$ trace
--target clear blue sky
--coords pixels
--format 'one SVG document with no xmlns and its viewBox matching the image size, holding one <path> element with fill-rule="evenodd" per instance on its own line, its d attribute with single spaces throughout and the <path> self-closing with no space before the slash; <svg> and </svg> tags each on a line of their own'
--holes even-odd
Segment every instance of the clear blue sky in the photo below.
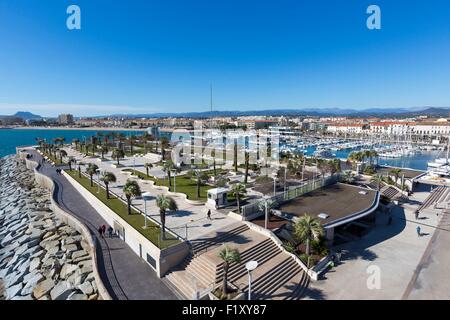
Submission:
<svg viewBox="0 0 450 320">
<path fill-rule="evenodd" d="M 278 1 L 245 0 L 169 0 L 149 1 L 50 0 L 40 1 L 18 0 L 0 0 L 0 114 L 8 114 L 20 109 L 47 115 L 56 114 L 64 109 L 78 115 L 94 115 L 114 113 L 205 111 L 209 109 L 209 84 L 214 84 L 214 109 L 219 110 L 239 110 L 336 107 L 347 108 L 437 106 L 450 106 L 450 2 L 446 0 L 411 1 L 401 0 L 307 0 Z M 382 10 L 382 31 L 371 31 L 366 28 L 366 8 L 371 4 L 378 4 Z M 66 27 L 66 8 L 71 4 L 80 5 L 82 13 L 82 31 L 69 31 Z"/>
</svg>

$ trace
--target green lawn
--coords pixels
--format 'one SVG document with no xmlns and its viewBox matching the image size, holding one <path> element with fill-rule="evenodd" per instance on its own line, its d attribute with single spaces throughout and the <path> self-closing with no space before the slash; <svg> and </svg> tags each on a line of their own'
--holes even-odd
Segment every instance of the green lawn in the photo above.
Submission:
<svg viewBox="0 0 450 320">
<path fill-rule="evenodd" d="M 215 187 L 210 185 L 202 184 L 200 187 L 200 198 L 197 197 L 197 185 L 196 181 L 187 176 L 188 175 L 176 176 L 176 189 L 175 187 L 177 193 L 183 193 L 187 195 L 188 199 L 193 200 L 198 200 L 203 202 L 207 202 L 207 191 Z M 159 179 L 152 177 L 147 177 L 146 174 L 136 171 L 138 177 L 147 180 L 154 181 L 156 186 L 164 186 L 169 187 L 168 179 Z M 173 184 L 173 175 L 171 178 L 172 186 L 169 190 L 172 192 L 174 191 Z M 133 172 L 135 171 L 132 169 L 126 169 L 122 171 Z M 213 170 L 207 171 L 208 175 L 213 175 Z M 217 169 L 218 174 L 222 173 L 225 170 Z"/>
<path fill-rule="evenodd" d="M 82 175 L 81 179 L 78 175 L 78 171 L 74 170 L 72 171 L 67 171 L 67 173 L 89 191 L 118 215 L 126 221 L 140 233 L 157 246 L 162 249 L 169 247 L 180 242 L 173 236 L 166 232 L 166 240 L 160 241 L 161 230 L 159 226 L 147 219 L 147 229 L 143 229 L 144 223 L 144 216 L 133 210 L 133 214 L 128 216 L 127 205 L 119 199 L 113 196 L 108 200 L 106 197 L 106 191 L 104 188 L 100 188 L 100 193 L 97 194 L 98 188 L 94 183 L 94 187 L 90 187 L 90 179 Z"/>
</svg>

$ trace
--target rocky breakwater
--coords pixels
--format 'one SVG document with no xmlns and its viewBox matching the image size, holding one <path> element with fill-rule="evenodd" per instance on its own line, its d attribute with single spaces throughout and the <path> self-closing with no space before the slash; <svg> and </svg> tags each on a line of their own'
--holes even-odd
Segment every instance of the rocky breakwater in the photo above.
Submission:
<svg viewBox="0 0 450 320">
<path fill-rule="evenodd" d="M 60 221 L 51 209 L 50 194 L 46 189 L 39 187 L 35 181 L 33 172 L 27 169 L 24 163 L 13 156 L 0 159 L 0 299 L 23 300 L 92 300 L 99 299 L 96 283 L 94 279 L 93 268 L 87 244 L 76 230 Z"/>
</svg>

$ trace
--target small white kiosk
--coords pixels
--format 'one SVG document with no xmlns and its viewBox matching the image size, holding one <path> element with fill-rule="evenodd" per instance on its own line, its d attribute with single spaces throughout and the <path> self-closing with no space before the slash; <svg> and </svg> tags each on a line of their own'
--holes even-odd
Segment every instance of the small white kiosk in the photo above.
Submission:
<svg viewBox="0 0 450 320">
<path fill-rule="evenodd" d="M 207 201 L 207 205 L 216 208 L 228 205 L 227 200 L 227 195 L 230 190 L 227 188 L 215 188 L 213 189 L 208 190 L 207 194 L 208 198 Z"/>
</svg>

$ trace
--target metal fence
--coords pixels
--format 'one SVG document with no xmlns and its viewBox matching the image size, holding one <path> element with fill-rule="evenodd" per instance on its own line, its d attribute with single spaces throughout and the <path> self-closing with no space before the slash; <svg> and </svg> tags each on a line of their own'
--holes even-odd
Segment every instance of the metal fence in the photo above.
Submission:
<svg viewBox="0 0 450 320">
<path fill-rule="evenodd" d="M 270 201 L 279 204 L 286 202 L 308 193 L 323 187 L 330 185 L 339 181 L 340 179 L 340 174 L 334 174 L 334 175 L 310 181 L 303 185 L 290 189 L 285 192 L 281 192 L 266 199 L 263 199 L 250 204 L 246 205 L 241 208 L 241 214 L 244 218 L 252 215 L 256 213 L 261 212 L 261 209 L 266 201 Z"/>
</svg>

